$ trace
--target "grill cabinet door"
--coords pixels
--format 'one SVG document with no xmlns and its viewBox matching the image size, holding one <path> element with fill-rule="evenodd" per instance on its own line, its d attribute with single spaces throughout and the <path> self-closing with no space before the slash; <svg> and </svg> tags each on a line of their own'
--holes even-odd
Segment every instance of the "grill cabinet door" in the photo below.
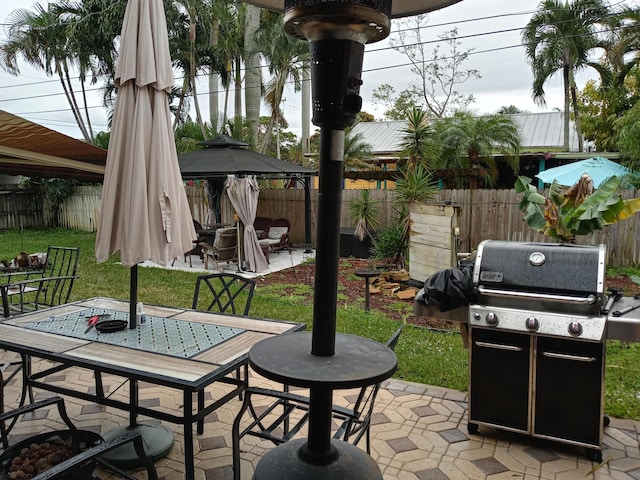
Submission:
<svg viewBox="0 0 640 480">
<path fill-rule="evenodd" d="M 604 374 L 603 370 L 605 344 L 588 342 L 571 339 L 563 339 L 539 337 L 537 341 L 536 387 L 533 435 L 566 441 L 577 444 L 599 448 L 603 429 L 603 386 Z"/>
<path fill-rule="evenodd" d="M 469 423 L 482 423 L 522 432 L 529 433 L 531 375 L 530 370 L 530 351 L 531 335 L 478 328 L 471 328 L 471 337 L 469 392 Z"/>
</svg>

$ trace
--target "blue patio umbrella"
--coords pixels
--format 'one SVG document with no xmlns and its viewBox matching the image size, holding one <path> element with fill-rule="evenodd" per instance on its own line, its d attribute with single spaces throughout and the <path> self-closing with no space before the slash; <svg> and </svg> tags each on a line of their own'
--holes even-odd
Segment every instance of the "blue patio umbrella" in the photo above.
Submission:
<svg viewBox="0 0 640 480">
<path fill-rule="evenodd" d="M 546 184 L 551 184 L 554 180 L 562 185 L 571 186 L 575 184 L 585 172 L 591 177 L 595 188 L 597 188 L 608 178 L 614 176 L 621 177 L 629 173 L 633 173 L 629 169 L 617 163 L 602 157 L 593 157 L 591 158 L 567 164 L 545 170 L 537 174 L 536 177 Z"/>
</svg>

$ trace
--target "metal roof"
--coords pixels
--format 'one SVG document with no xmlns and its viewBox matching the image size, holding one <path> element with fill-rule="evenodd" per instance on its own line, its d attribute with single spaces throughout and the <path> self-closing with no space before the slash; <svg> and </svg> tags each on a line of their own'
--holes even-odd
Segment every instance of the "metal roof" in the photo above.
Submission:
<svg viewBox="0 0 640 480">
<path fill-rule="evenodd" d="M 563 112 L 553 112 L 514 114 L 510 116 L 519 128 L 522 142 L 521 151 L 541 150 L 542 151 L 563 149 Z M 388 155 L 399 153 L 402 134 L 402 130 L 406 128 L 406 121 L 383 121 L 381 122 L 362 122 L 353 127 L 352 134 L 362 134 L 362 141 L 371 145 L 373 155 Z M 573 121 L 570 121 L 570 152 L 578 152 L 578 139 Z"/>
</svg>

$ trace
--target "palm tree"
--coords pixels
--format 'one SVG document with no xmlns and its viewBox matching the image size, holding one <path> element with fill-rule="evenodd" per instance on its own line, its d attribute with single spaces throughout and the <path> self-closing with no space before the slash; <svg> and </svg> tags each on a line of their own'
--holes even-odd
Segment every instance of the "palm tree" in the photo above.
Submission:
<svg viewBox="0 0 640 480">
<path fill-rule="evenodd" d="M 402 134 L 400 146 L 401 150 L 400 157 L 407 158 L 406 167 L 410 170 L 416 169 L 418 165 L 422 165 L 429 169 L 432 163 L 436 161 L 438 148 L 433 140 L 434 130 L 429 117 L 426 111 L 419 108 L 414 107 L 406 112 L 407 120 L 406 118 L 407 126 L 402 130 Z"/>
<path fill-rule="evenodd" d="M 280 107 L 283 99 L 284 88 L 289 80 L 293 81 L 294 91 L 300 90 L 301 86 L 303 63 L 308 57 L 308 44 L 289 35 L 282 29 L 282 16 L 268 12 L 266 12 L 262 28 L 258 36 L 258 45 L 269 66 L 269 73 L 273 75 L 266 85 L 265 100 L 271 111 L 270 121 L 260 147 L 260 152 L 265 153 L 270 149 L 271 133 L 274 127 L 278 128 L 284 122 L 283 113 Z"/>
<path fill-rule="evenodd" d="M 621 33 L 614 42 L 610 52 L 611 61 L 619 72 L 617 79 L 618 83 L 623 83 L 628 74 L 636 68 L 640 68 L 640 10 L 633 8 L 625 8 L 616 16 L 620 20 L 621 28 L 615 30 Z"/>
<path fill-rule="evenodd" d="M 70 74 L 74 53 L 70 45 L 65 23 L 61 19 L 60 15 L 63 11 L 55 4 L 50 4 L 47 11 L 39 3 L 34 4 L 35 13 L 25 9 L 14 10 L 9 17 L 8 39 L 0 48 L 0 66 L 11 74 L 18 75 L 20 71 L 17 61 L 19 56 L 32 66 L 43 71 L 49 76 L 57 75 L 78 126 L 87 142 L 92 143 L 92 135 L 89 119 L 84 117 L 77 101 Z"/>
<path fill-rule="evenodd" d="M 441 156 L 437 166 L 441 168 L 467 168 L 484 167 L 489 169 L 490 173 L 487 179 L 490 182 L 498 177 L 498 166 L 493 154 L 497 152 L 501 153 L 513 171 L 517 174 L 519 167 L 519 153 L 521 142 L 518 128 L 509 116 L 500 114 L 475 117 L 469 112 L 457 112 L 451 117 L 438 122 L 436 129 L 436 135 L 437 143 L 442 146 Z"/>
<path fill-rule="evenodd" d="M 370 144 L 364 142 L 362 134 L 353 134 L 351 128 L 345 130 L 344 155 L 344 168 L 346 171 L 367 170 L 374 168 L 369 160 L 372 158 L 372 148 Z"/>
<path fill-rule="evenodd" d="M 595 68 L 602 75 L 606 75 L 606 70 L 600 65 L 589 60 L 589 55 L 594 48 L 604 46 L 599 40 L 596 31 L 597 25 L 603 23 L 609 14 L 609 9 L 602 0 L 544 0 L 536 14 L 531 19 L 522 32 L 522 40 L 525 45 L 527 58 L 531 64 L 534 76 L 533 87 L 533 98 L 539 105 L 545 105 L 545 97 L 544 84 L 558 71 L 562 72 L 564 95 L 564 150 L 569 151 L 569 121 L 571 100 L 579 142 L 579 149 L 583 152 L 583 145 L 577 101 L 577 95 L 575 83 L 575 71 L 588 66 Z"/>
</svg>

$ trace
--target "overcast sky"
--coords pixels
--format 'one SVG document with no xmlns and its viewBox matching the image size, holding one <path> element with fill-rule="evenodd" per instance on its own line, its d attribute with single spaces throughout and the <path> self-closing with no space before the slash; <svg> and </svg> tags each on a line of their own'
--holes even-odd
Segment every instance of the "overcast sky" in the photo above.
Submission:
<svg viewBox="0 0 640 480">
<path fill-rule="evenodd" d="M 438 35 L 457 27 L 463 50 L 474 49 L 465 66 L 479 70 L 481 78 L 468 81 L 459 90 L 475 95 L 476 102 L 470 107 L 478 113 L 492 113 L 502 106 L 513 105 L 523 110 L 534 112 L 563 108 L 561 77 L 557 74 L 545 87 L 547 105 L 544 109 L 534 104 L 531 98 L 531 67 L 526 63 L 520 37 L 521 31 L 539 5 L 539 0 L 520 0 L 509 2 L 502 0 L 464 0 L 457 4 L 429 15 L 428 28 L 421 33 L 424 40 L 438 40 Z M 0 108 L 74 137 L 81 137 L 71 114 L 59 81 L 32 69 L 23 60 L 20 64 L 21 74 L 17 77 L 0 70 Z M 381 118 L 383 109 L 372 104 L 372 91 L 384 83 L 389 83 L 399 92 L 417 79 L 410 73 L 406 57 L 390 48 L 387 40 L 367 45 L 364 60 L 361 93 L 363 100 L 363 110 L 374 114 L 377 120 Z M 291 90 L 286 91 L 283 110 L 293 132 L 299 136 L 301 123 L 300 96 Z M 100 96 L 97 92 L 99 85 L 91 87 L 96 91 L 89 99 L 94 131 L 107 130 L 107 112 L 101 107 Z M 30 8 L 36 3 L 32 0 L 1 0 L 0 5 L 0 23 L 5 24 L 11 11 L 17 8 Z M 594 71 L 585 70 L 576 78 L 581 89 L 587 80 L 596 76 Z M 640 8 L 640 0 L 624 0 L 614 3 Z M 200 100 L 203 116 L 208 119 L 208 102 L 203 95 Z M 398 38 L 394 32 L 400 27 L 398 21 L 392 21 L 392 32 L 389 38 Z M 0 42 L 7 40 L 6 25 L 0 27 Z M 202 94 L 209 89 L 204 81 L 199 88 Z M 263 108 L 260 115 L 268 115 L 267 109 Z M 221 93 L 220 106 L 225 101 Z"/>
</svg>

